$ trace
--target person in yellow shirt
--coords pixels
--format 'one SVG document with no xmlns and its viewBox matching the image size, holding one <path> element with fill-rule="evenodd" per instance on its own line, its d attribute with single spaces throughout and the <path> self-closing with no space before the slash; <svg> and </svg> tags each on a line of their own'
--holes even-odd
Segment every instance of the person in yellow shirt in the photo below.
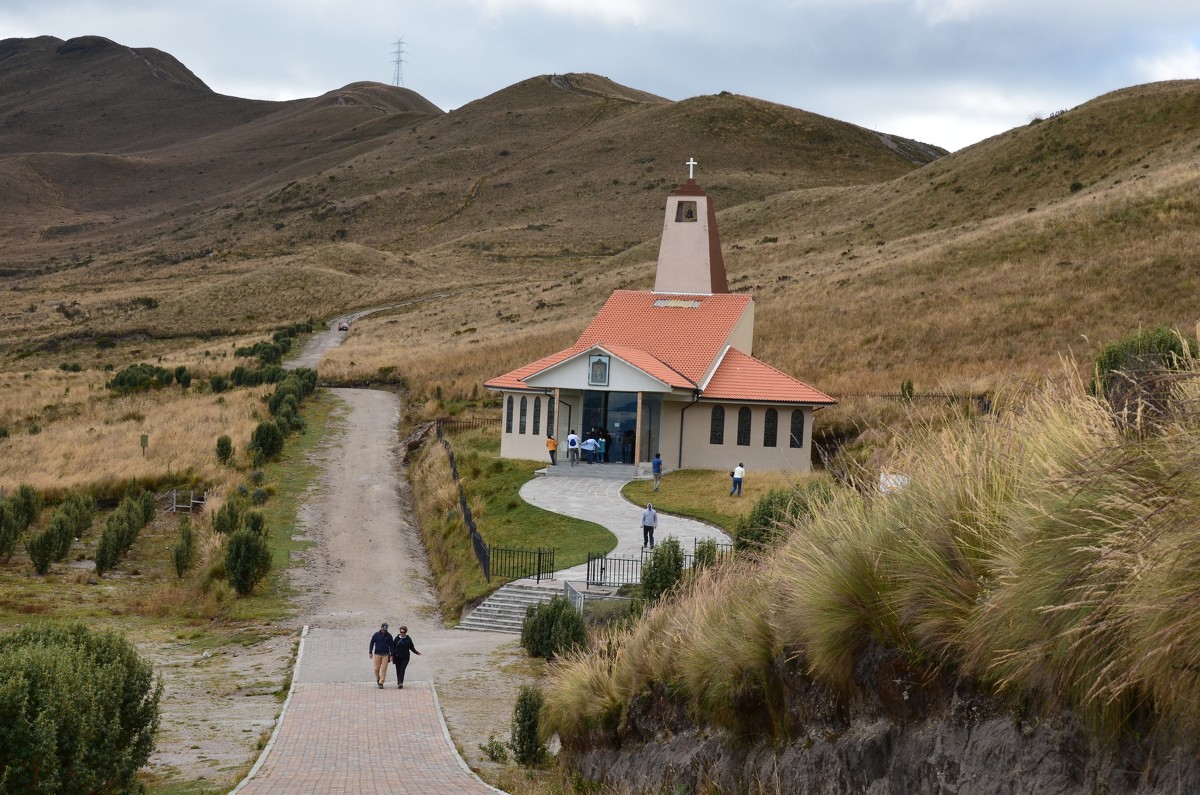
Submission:
<svg viewBox="0 0 1200 795">
<path fill-rule="evenodd" d="M 546 446 L 548 450 L 551 463 L 552 466 L 556 465 L 556 459 L 557 441 L 552 435 L 547 437 Z"/>
</svg>

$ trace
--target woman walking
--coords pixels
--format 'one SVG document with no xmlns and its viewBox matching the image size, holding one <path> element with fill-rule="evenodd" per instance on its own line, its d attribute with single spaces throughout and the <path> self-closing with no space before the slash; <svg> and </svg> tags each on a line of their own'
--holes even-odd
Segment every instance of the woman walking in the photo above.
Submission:
<svg viewBox="0 0 1200 795">
<path fill-rule="evenodd" d="M 410 659 L 410 652 L 418 655 L 422 654 L 415 649 L 412 638 L 407 635 L 407 626 L 401 626 L 392 641 L 391 648 L 392 659 L 396 667 L 397 681 L 397 688 L 403 689 L 405 672 Z"/>
</svg>

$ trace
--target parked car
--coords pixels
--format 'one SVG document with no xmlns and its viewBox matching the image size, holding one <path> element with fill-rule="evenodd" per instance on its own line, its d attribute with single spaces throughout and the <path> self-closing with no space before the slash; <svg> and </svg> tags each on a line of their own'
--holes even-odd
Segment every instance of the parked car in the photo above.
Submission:
<svg viewBox="0 0 1200 795">
<path fill-rule="evenodd" d="M 338 325 L 338 331 L 349 331 L 349 323 L 346 321 L 341 321 Z"/>
</svg>

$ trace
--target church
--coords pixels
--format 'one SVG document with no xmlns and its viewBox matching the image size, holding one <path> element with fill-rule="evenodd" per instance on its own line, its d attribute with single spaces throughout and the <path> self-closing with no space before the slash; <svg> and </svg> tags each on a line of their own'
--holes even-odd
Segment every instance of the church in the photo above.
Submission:
<svg viewBox="0 0 1200 795">
<path fill-rule="evenodd" d="M 694 180 L 695 159 L 690 159 L 688 181 L 668 197 L 653 291 L 616 290 L 572 346 L 488 381 L 485 386 L 502 397 L 502 457 L 545 460 L 547 436 L 559 439 L 559 466 L 564 466 L 568 432 L 605 437 L 608 462 L 646 466 L 659 453 L 666 469 L 730 470 L 740 462 L 749 469 L 807 471 L 811 466 L 811 436 L 814 411 L 836 402 L 826 394 L 753 357 L 754 297 L 729 291 L 713 203 Z"/>
</svg>

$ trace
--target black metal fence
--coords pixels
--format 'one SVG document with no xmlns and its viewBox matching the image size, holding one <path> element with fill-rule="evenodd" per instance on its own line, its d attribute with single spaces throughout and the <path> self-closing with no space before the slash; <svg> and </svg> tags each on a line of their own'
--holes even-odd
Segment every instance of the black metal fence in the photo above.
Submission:
<svg viewBox="0 0 1200 795">
<path fill-rule="evenodd" d="M 491 572 L 494 576 L 514 579 L 535 578 L 539 583 L 544 579 L 554 579 L 555 570 L 555 548 L 524 549 L 489 546 L 488 551 L 491 564 Z"/>
<path fill-rule="evenodd" d="M 639 558 L 617 558 L 595 553 L 589 553 L 586 566 L 586 585 L 612 587 L 641 583 L 642 569 L 652 554 L 652 550 L 643 550 Z M 695 548 L 699 541 L 694 541 L 692 553 L 683 553 L 684 569 L 690 569 L 695 565 Z M 732 553 L 733 547 L 728 544 L 717 544 L 718 557 Z"/>
<path fill-rule="evenodd" d="M 501 424 L 500 416 L 492 417 L 446 418 L 438 421 L 439 428 L 448 433 L 471 429 L 477 429 L 498 428 Z"/>
</svg>

